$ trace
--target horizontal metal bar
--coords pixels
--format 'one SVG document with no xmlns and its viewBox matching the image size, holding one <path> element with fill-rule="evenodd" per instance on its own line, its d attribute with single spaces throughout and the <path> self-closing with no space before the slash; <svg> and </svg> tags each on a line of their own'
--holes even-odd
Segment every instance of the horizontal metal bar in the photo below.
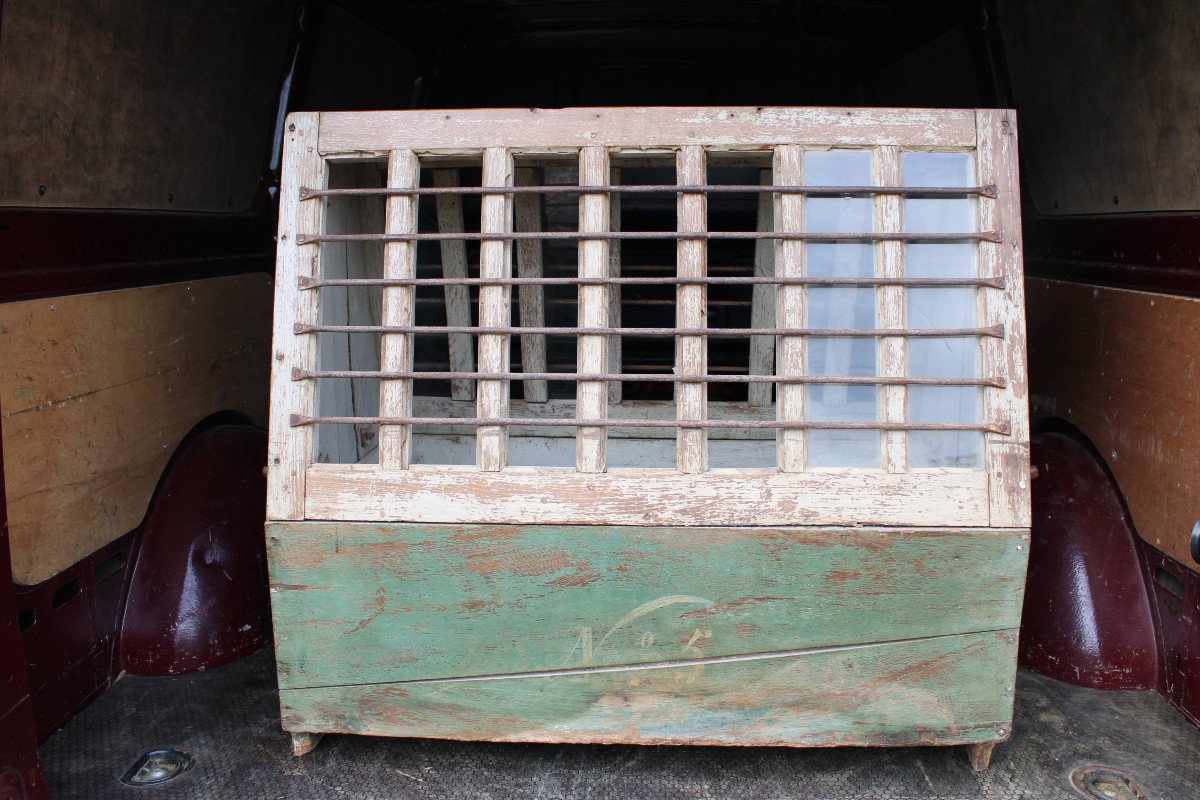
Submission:
<svg viewBox="0 0 1200 800">
<path fill-rule="evenodd" d="M 627 194 L 650 193 L 756 193 L 857 196 L 886 195 L 948 196 L 955 197 L 971 196 L 996 197 L 996 187 L 992 185 L 965 187 L 920 187 L 898 186 L 816 186 L 749 184 L 712 184 L 680 185 L 676 184 L 578 185 L 555 184 L 554 185 L 493 187 L 471 186 L 375 187 L 323 189 L 299 188 L 299 198 L 303 200 L 335 196 L 386 196 L 532 194 L 583 194 L 604 193 Z"/>
<path fill-rule="evenodd" d="M 549 277 L 529 278 L 345 278 L 316 279 L 302 276 L 297 279 L 299 289 L 317 289 L 325 287 L 453 286 L 538 285 L 557 286 L 620 285 L 643 286 L 682 285 L 747 285 L 872 286 L 939 287 L 979 286 L 998 289 L 1005 288 L 1005 277 L 949 278 L 856 277 L 822 277 L 804 276 L 782 277 L 763 276 L 693 277 L 632 277 L 586 278 Z"/>
<path fill-rule="evenodd" d="M 323 234 L 318 235 L 302 234 L 297 236 L 297 244 L 302 245 L 324 243 L 454 241 L 593 240 L 787 240 L 841 242 L 870 242 L 885 241 L 930 242 L 984 241 L 997 243 L 1002 242 L 1002 234 L 998 231 L 946 233 L 875 232 L 814 232 L 730 231 L 685 232 L 673 231 L 617 231 L 595 232 L 563 231 L 484 233 L 478 232 Z"/>
<path fill-rule="evenodd" d="M 784 421 L 778 420 L 698 420 L 596 419 L 532 418 L 380 417 L 308 416 L 292 414 L 290 420 L 293 427 L 316 424 L 347 424 L 393 426 L 397 425 L 462 426 L 491 426 L 500 427 L 523 426 L 633 428 L 735 429 L 869 430 L 890 431 L 978 431 L 1010 435 L 1010 424 L 1006 421 L 991 424 L 971 423 L 853 422 Z"/>
<path fill-rule="evenodd" d="M 613 335 L 637 337 L 705 336 L 711 338 L 737 338 L 749 336 L 861 337 L 948 337 L 981 336 L 996 338 L 1004 338 L 1004 329 L 1002 325 L 974 328 L 936 329 L 843 329 L 821 328 L 692 328 L 582 327 L 510 327 L 448 326 L 322 325 L 295 324 L 294 329 L 295 334 L 322 333 L 437 334 L 515 335 L 534 334 L 571 336 L 582 335 Z"/>
<path fill-rule="evenodd" d="M 292 380 L 319 379 L 444 380 L 468 379 L 475 380 L 539 380 L 573 382 L 580 381 L 594 381 L 737 384 L 748 383 L 785 384 L 880 385 L 978 386 L 1003 388 L 1007 385 L 1003 378 L 924 378 L 897 376 L 827 376 L 821 375 L 787 376 L 735 374 L 717 375 L 678 375 L 674 373 L 638 373 L 602 374 L 550 372 L 504 372 L 498 373 L 455 371 L 382 371 L 360 370 L 309 370 L 293 369 Z"/>
</svg>

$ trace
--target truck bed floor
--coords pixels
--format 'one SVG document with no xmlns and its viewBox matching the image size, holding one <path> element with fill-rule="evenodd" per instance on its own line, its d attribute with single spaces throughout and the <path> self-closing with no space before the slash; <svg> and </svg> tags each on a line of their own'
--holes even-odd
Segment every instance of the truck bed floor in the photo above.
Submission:
<svg viewBox="0 0 1200 800">
<path fill-rule="evenodd" d="M 290 738 L 280 730 L 272 654 L 269 647 L 242 661 L 213 671 L 171 678 L 125 677 L 42 746 L 41 757 L 54 799 L 287 798 L 597 798 L 803 798 L 807 800 L 1020 798 L 1036 800 L 1085 797 L 1071 788 L 1069 775 L 1079 767 L 1102 765 L 1129 773 L 1149 800 L 1179 800 L 1200 796 L 1200 734 L 1152 692 L 1104 692 L 1071 686 L 1024 671 L 1019 674 L 1014 738 L 996 749 L 990 772 L 971 773 L 964 748 L 830 749 L 514 745 L 328 736 L 312 754 L 296 760 L 290 753 Z M 173 746 L 192 754 L 196 766 L 173 781 L 153 788 L 124 786 L 119 778 L 144 751 Z"/>
</svg>

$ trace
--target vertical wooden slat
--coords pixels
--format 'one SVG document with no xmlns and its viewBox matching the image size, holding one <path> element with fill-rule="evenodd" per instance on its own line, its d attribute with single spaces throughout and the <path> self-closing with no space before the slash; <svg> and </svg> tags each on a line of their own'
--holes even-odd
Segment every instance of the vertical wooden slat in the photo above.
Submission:
<svg viewBox="0 0 1200 800">
<path fill-rule="evenodd" d="M 610 336 L 608 340 L 608 374 L 620 374 L 622 370 L 622 336 Z M 609 298 L 609 328 L 621 328 L 621 286 L 612 285 Z M 621 240 L 609 240 L 609 276 L 616 278 L 621 276 Z M 609 230 L 619 232 L 621 228 L 621 194 L 609 194 Z M 622 401 L 623 384 L 619 381 L 611 381 L 608 387 L 608 402 L 613 405 Z M 609 184 L 616 185 L 620 183 L 620 168 L 611 167 Z"/>
<path fill-rule="evenodd" d="M 296 113 L 288 116 L 284 142 L 277 253 L 269 434 L 267 517 L 278 521 L 304 518 L 305 471 L 313 455 L 314 436 L 312 426 L 290 426 L 291 414 L 313 414 L 315 391 L 312 380 L 293 381 L 292 370 L 316 368 L 317 336 L 294 334 L 295 324 L 315 324 L 318 319 L 318 291 L 297 291 L 298 279 L 320 277 L 319 244 L 297 245 L 298 235 L 320 233 L 322 201 L 300 201 L 299 189 L 325 186 L 325 163 L 317 151 L 319 113 Z"/>
<path fill-rule="evenodd" d="M 773 284 L 755 284 L 752 290 L 751 328 L 769 328 L 775 325 L 776 288 Z M 773 375 L 775 365 L 775 337 L 767 336 L 750 337 L 749 375 Z M 754 272 L 755 277 L 773 277 L 775 272 L 774 257 L 774 243 L 770 240 L 763 239 L 755 241 Z M 771 231 L 773 225 L 773 202 L 771 193 L 759 193 L 756 231 Z M 773 396 L 773 385 L 766 383 L 750 383 L 748 387 L 748 405 L 752 407 L 766 407 L 771 405 Z M 771 170 L 761 170 L 760 184 L 771 185 Z"/>
<path fill-rule="evenodd" d="M 545 325 L 544 300 L 544 287 L 539 285 L 521 285 L 518 291 L 520 323 L 523 327 L 540 327 Z M 514 228 L 518 231 L 536 232 L 542 230 L 541 209 L 541 194 L 519 194 L 514 197 Z M 543 242 L 539 240 L 521 240 L 516 243 L 517 276 L 521 278 L 541 278 L 543 274 Z M 546 339 L 544 334 L 523 334 L 520 338 L 522 368 L 524 372 L 546 372 Z M 548 398 L 548 383 L 544 380 L 525 380 L 524 385 L 524 399 L 528 402 L 546 402 Z M 524 167 L 516 169 L 516 186 L 533 186 L 539 183 L 540 169 Z"/>
<path fill-rule="evenodd" d="M 445 286 L 444 291 L 447 324 L 451 326 L 471 326 L 470 292 L 467 286 Z M 464 228 L 461 196 L 454 194 L 438 194 L 436 200 L 438 227 L 440 233 L 462 233 Z M 468 272 L 465 242 L 458 240 L 442 240 L 440 244 L 443 277 L 459 279 L 468 277 Z M 468 372 L 474 371 L 475 357 L 471 334 L 448 334 L 449 362 L 451 371 Z M 467 401 L 475 399 L 475 381 L 465 378 L 451 380 L 451 395 L 453 399 Z M 435 186 L 452 187 L 460 185 L 459 171 L 455 169 L 435 169 L 434 175 Z"/>
<path fill-rule="evenodd" d="M 578 428 L 576 462 L 578 471 L 586 473 L 602 473 L 607 468 L 607 428 L 590 426 Z M 579 286 L 578 291 L 578 320 L 581 327 L 604 327 L 609 325 L 609 288 L 604 286 Z M 608 240 L 580 240 L 578 254 L 578 273 L 580 278 L 604 278 L 610 273 Z M 577 368 L 582 373 L 602 373 L 608 369 L 608 337 L 604 335 L 579 335 L 577 343 Z M 607 417 L 608 381 L 579 381 L 577 387 L 577 417 L 583 419 L 598 419 Z M 609 224 L 609 194 L 590 193 L 579 196 L 579 232 L 605 232 Z M 609 178 L 608 153 L 602 147 L 585 147 L 580 150 L 579 185 L 607 185 Z"/>
<path fill-rule="evenodd" d="M 1010 110 L 977 110 L 977 171 L 980 184 L 996 186 L 996 199 L 979 198 L 980 229 L 1002 231 L 1001 243 L 979 243 L 982 275 L 1002 275 L 1006 281 L 1004 290 L 980 288 L 984 325 L 1004 325 L 1005 339 L 985 338 L 983 342 L 983 375 L 1005 377 L 1006 388 L 984 388 L 984 419 L 989 422 L 1007 422 L 1012 430 L 1009 436 L 986 435 L 984 463 L 989 475 L 991 525 L 995 527 L 1028 527 L 1031 519 L 1029 479 L 1029 428 L 1019 179 L 1017 167 L 1017 134 L 1015 120 Z"/>
<path fill-rule="evenodd" d="M 507 427 L 481 424 L 477 430 L 477 466 L 480 471 L 493 472 L 503 470 L 507 463 Z M 479 293 L 479 327 L 508 327 L 511 323 L 511 285 L 481 286 Z M 513 203 L 511 194 L 488 194 L 482 196 L 481 233 L 510 233 L 513 228 Z M 480 278 L 512 278 L 512 240 L 481 241 L 480 252 Z M 510 336 L 506 334 L 479 334 L 479 372 L 484 373 L 508 372 L 510 367 Z M 479 418 L 501 418 L 509 415 L 509 384 L 507 380 L 481 379 L 478 385 L 477 414 Z M 507 187 L 512 185 L 514 177 L 512 153 L 501 147 L 489 147 L 483 152 L 483 187 Z"/>
<path fill-rule="evenodd" d="M 777 289 L 776 317 L 778 327 L 801 328 L 805 325 L 805 288 L 797 285 L 780 285 Z M 799 472 L 805 470 L 807 439 L 803 430 L 781 429 L 777 433 L 778 465 L 782 472 Z M 802 162 L 802 148 L 796 144 L 776 147 L 774 157 L 774 183 L 781 185 L 799 185 L 803 183 Z M 781 336 L 778 341 L 777 370 L 779 376 L 797 376 L 806 373 L 805 344 L 802 336 Z M 776 197 L 774 206 L 775 230 L 781 232 L 803 231 L 803 195 L 782 193 Z M 805 271 L 803 243 L 798 240 L 775 240 L 775 271 L 781 277 L 801 277 Z M 801 384 L 778 384 L 777 389 L 777 418 L 781 421 L 798 421 L 805 419 L 805 386 Z"/>
<path fill-rule="evenodd" d="M 411 459 L 411 425 L 384 425 L 379 432 L 379 463 L 382 468 L 408 469 Z M 381 315 L 384 325 L 409 326 L 414 324 L 414 288 L 410 286 L 384 286 Z M 384 245 L 383 274 L 385 278 L 405 280 L 416 276 L 416 246 L 415 242 L 393 241 Z M 411 371 L 413 367 L 413 334 L 391 333 L 382 335 L 380 359 L 383 371 Z M 382 416 L 411 417 L 412 399 L 412 381 L 383 379 L 380 383 L 380 412 Z M 415 233 L 417 199 L 411 195 L 392 195 L 387 198 L 385 217 L 386 233 Z M 418 185 L 420 170 L 418 158 L 412 150 L 395 150 L 390 153 L 388 165 L 388 187 L 393 188 L 410 188 Z"/>
<path fill-rule="evenodd" d="M 901 286 L 880 286 L 877 290 L 876 325 L 881 328 L 904 328 L 906 311 L 905 289 Z M 906 370 L 906 341 L 904 337 L 883 337 L 879 341 L 879 376 L 902 377 Z M 886 431 L 882 437 L 882 460 L 887 472 L 905 472 L 908 467 L 906 431 Z M 877 246 L 877 276 L 901 279 L 905 273 L 903 243 L 893 240 L 879 242 Z M 887 186 L 900 186 L 900 154 L 897 146 L 882 146 L 874 153 L 875 184 Z M 875 199 L 875 223 L 877 231 L 890 233 L 902 231 L 901 209 L 903 201 L 898 195 L 878 195 Z M 878 388 L 881 419 L 886 422 L 904 422 L 907 415 L 906 386 L 883 386 Z"/>
<path fill-rule="evenodd" d="M 690 474 L 706 472 L 708 467 L 707 430 L 680 427 L 677 440 L 677 470 Z M 707 291 L 705 285 L 682 285 L 677 288 L 676 324 L 680 327 L 695 328 L 707 327 Z M 675 369 L 679 374 L 702 375 L 707 374 L 707 336 L 677 336 L 676 340 Z M 678 229 L 680 233 L 707 231 L 707 197 L 702 193 L 690 192 L 678 194 Z M 703 383 L 676 383 L 677 420 L 705 420 L 707 416 L 707 385 Z M 682 277 L 705 277 L 707 273 L 707 246 L 704 240 L 680 238 L 677 244 L 677 276 Z M 677 158 L 677 181 L 681 186 L 706 184 L 706 153 L 701 145 L 688 145 L 680 148 Z"/>
</svg>

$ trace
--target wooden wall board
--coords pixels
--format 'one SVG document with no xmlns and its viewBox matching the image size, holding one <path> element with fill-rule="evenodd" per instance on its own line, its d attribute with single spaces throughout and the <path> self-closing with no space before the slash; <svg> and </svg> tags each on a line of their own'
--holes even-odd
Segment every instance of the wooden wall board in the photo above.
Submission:
<svg viewBox="0 0 1200 800">
<path fill-rule="evenodd" d="M 716 521 L 733 525 L 896 525 L 987 526 L 989 518 L 986 472 L 974 470 L 934 470 L 894 473 L 871 470 L 812 470 L 801 473 L 783 473 L 773 469 L 718 471 L 689 475 L 670 470 L 616 469 L 596 475 L 536 467 L 510 467 L 501 472 L 487 473 L 466 468 L 415 465 L 404 471 L 386 471 L 374 465 L 313 464 L 307 469 L 305 520 L 364 520 L 455 523 L 487 522 L 520 524 L 565 523 L 648 525 L 709 525 Z"/>
<path fill-rule="evenodd" d="M 626 147 L 636 149 L 698 145 L 765 150 L 768 145 L 791 144 L 876 146 L 886 144 L 913 146 L 974 147 L 976 137 L 974 110 L 937 109 L 736 107 L 720 108 L 647 108 L 626 108 L 416 110 L 400 112 L 367 112 L 322 114 L 319 150 L 322 154 L 373 152 L 402 148 L 420 150 L 477 150 L 484 146 L 572 152 L 583 146 Z"/>
<path fill-rule="evenodd" d="M 295 688 L 678 661 L 1017 628 L 1019 621 L 1028 548 L 1028 533 L 1011 530 L 818 529 L 472 526 L 300 522 L 269 524 L 267 529 L 280 687 Z"/>
<path fill-rule="evenodd" d="M 1200 330 L 1200 299 L 1037 279 L 1029 281 L 1027 296 L 1029 304 L 1032 404 L 1035 418 L 1059 417 L 1080 428 L 1105 458 L 1124 495 L 1137 531 L 1147 542 L 1184 564 L 1192 564 L 1189 541 L 1192 528 L 1200 517 L 1200 381 L 1195 331 Z"/>
<path fill-rule="evenodd" d="M 12 0 L 4 5 L 0 81 L 0 206 L 150 209 L 217 212 L 244 211 L 261 185 L 264 157 L 270 148 L 273 115 L 290 53 L 294 6 L 284 0 L 209 0 L 204 5 L 138 0 L 94 0 L 84 3 L 46 3 L 35 0 Z"/>
<path fill-rule="evenodd" d="M 6 466 L 5 475 L 14 581 L 32 585 L 52 576 L 138 526 L 162 471 L 181 438 L 200 420 L 221 410 L 238 410 L 262 424 L 266 417 L 271 283 L 265 275 L 248 275 L 21 302 L 0 305 L 0 408 Z"/>
<path fill-rule="evenodd" d="M 1193 55 L 1200 49 L 1200 20 L 1194 0 L 1158 0 L 1152 3 L 1130 3 L 1119 0 L 1080 0 L 1070 3 L 1048 3 L 1037 0 L 1002 0 L 999 4 L 999 21 L 1016 104 L 1023 110 L 1027 146 L 1023 151 L 1032 197 L 1040 213 L 1048 215 L 1177 211 L 1193 211 L 1200 207 L 1200 132 L 1195 111 L 1200 105 L 1200 64 Z"/>
<path fill-rule="evenodd" d="M 288 730 L 499 741 L 812 746 L 962 744 L 1006 740 L 1011 730 L 1017 631 L 1009 630 L 893 642 L 860 647 L 648 668 L 542 674 L 500 679 L 401 683 L 281 690 L 283 727 Z"/>
</svg>

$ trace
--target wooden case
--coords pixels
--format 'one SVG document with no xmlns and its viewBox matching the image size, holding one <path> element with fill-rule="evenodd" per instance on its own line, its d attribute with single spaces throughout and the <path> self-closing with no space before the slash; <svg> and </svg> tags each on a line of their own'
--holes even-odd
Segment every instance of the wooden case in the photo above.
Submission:
<svg viewBox="0 0 1200 800">
<path fill-rule="evenodd" d="M 1009 731 L 1028 536 L 1028 430 L 1015 121 L 1011 111 L 786 108 L 720 109 L 634 108 L 295 114 L 288 118 L 281 203 L 273 369 L 267 534 L 284 727 L 299 737 L 326 732 L 522 741 L 824 745 L 977 744 L 977 765 Z M 620 205 L 641 194 L 674 198 L 674 231 L 624 230 Z M 654 282 L 674 289 L 674 327 L 639 327 L 626 291 Z M 709 200 L 738 192 L 758 198 L 756 231 L 709 228 Z M 656 281 L 641 277 L 621 248 L 656 238 L 674 248 L 674 267 Z M 728 284 L 751 292 L 749 327 L 722 324 L 708 300 Z M 755 262 L 727 279 L 709 271 L 714 243 L 742 240 Z M 655 375 L 627 368 L 648 338 L 675 340 L 672 365 Z M 712 362 L 711 341 L 749 339 L 748 360 L 732 372 Z M 550 289 L 566 286 L 577 319 L 548 325 Z M 546 206 L 571 191 L 579 225 L 555 226 Z M 648 165 L 674 169 L 674 181 L 646 186 L 622 177 Z M 631 399 L 625 386 L 673 385 L 674 400 Z M 753 170 L 754 186 L 714 179 L 714 164 Z M 547 360 L 548 339 L 575 347 L 568 370 Z M 542 247 L 566 241 L 572 263 L 550 265 Z M 745 399 L 715 399 L 714 387 L 746 383 Z M 478 199 L 478 226 L 462 209 Z M 426 264 L 436 242 L 441 267 Z"/>
</svg>

